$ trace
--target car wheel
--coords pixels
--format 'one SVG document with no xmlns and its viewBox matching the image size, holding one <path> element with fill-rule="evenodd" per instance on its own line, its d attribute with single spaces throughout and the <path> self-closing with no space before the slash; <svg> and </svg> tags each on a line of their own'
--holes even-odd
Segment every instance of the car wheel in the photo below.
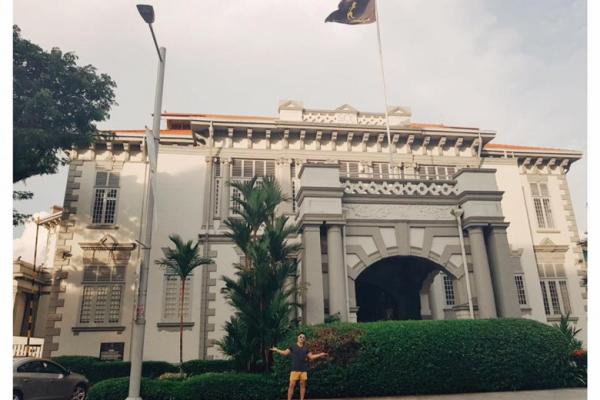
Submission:
<svg viewBox="0 0 600 400">
<path fill-rule="evenodd" d="M 23 400 L 22 397 L 21 393 L 17 391 L 13 391 L 13 400 Z"/>
<path fill-rule="evenodd" d="M 85 386 L 81 385 L 77 385 L 75 388 L 71 397 L 71 400 L 85 400 L 87 394 Z"/>
</svg>

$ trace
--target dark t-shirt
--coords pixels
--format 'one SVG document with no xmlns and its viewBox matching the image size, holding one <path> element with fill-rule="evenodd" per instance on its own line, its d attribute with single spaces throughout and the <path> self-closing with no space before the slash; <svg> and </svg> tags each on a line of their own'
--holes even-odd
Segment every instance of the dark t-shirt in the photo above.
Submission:
<svg viewBox="0 0 600 400">
<path fill-rule="evenodd" d="M 309 367 L 308 354 L 310 352 L 306 345 L 301 347 L 300 347 L 295 344 L 289 347 L 289 349 L 291 351 L 292 361 L 292 371 L 308 371 Z"/>
</svg>

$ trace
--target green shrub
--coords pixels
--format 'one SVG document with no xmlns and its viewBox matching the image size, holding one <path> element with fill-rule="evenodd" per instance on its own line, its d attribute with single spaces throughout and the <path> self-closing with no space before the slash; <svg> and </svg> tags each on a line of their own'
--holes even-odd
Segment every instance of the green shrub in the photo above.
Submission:
<svg viewBox="0 0 600 400">
<path fill-rule="evenodd" d="M 274 400 L 279 398 L 279 389 L 270 375 L 259 374 L 239 373 L 229 372 L 231 373 L 208 373 L 188 379 L 180 384 L 177 390 L 176 397 L 177 400 Z"/>
<path fill-rule="evenodd" d="M 279 389 L 269 375 L 237 373 L 207 373 L 200 376 L 193 377 L 182 381 L 156 380 L 142 379 L 141 396 L 145 400 L 275 400 L 279 398 Z M 88 400 L 110 400 L 125 399 L 128 394 L 128 378 L 117 378 L 103 381 L 93 386 L 88 395 Z"/>
<path fill-rule="evenodd" d="M 91 385 L 107 379 L 123 377 L 128 377 L 130 373 L 130 363 L 122 361 L 100 361 L 98 358 L 85 356 L 59 356 L 52 359 L 60 364 L 68 368 L 74 372 L 80 373 L 87 377 Z M 177 367 L 167 362 L 159 361 L 144 361 L 142 368 L 142 377 L 155 378 L 166 372 L 178 372 Z"/>
<path fill-rule="evenodd" d="M 209 372 L 226 372 L 234 370 L 233 361 L 229 360 L 191 360 L 183 363 L 183 370 L 187 375 L 192 376 L 203 374 Z"/>
<path fill-rule="evenodd" d="M 98 383 L 89 389 L 87 400 L 118 400 L 127 398 L 128 394 L 129 378 L 115 378 L 113 379 L 108 379 Z M 144 378 L 141 385 L 141 397 L 145 400 L 172 400 L 176 398 L 175 395 L 179 382 L 155 380 Z"/>
<path fill-rule="evenodd" d="M 301 327 L 307 334 L 309 348 L 313 351 L 327 351 L 331 358 L 314 362 L 309 373 L 308 397 L 348 397 L 516 390 L 553 388 L 565 385 L 568 372 L 568 341 L 555 329 L 539 322 L 522 319 L 499 319 L 494 320 L 426 321 L 396 321 L 359 324 L 330 324 L 323 326 Z M 276 356 L 274 376 L 282 395 L 289 378 L 289 359 Z M 285 348 L 296 340 L 296 331 L 277 347 Z"/>
</svg>

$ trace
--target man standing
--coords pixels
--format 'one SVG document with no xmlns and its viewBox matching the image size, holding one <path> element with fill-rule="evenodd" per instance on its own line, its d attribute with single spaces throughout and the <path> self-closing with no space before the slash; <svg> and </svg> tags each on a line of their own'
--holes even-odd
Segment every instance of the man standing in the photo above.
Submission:
<svg viewBox="0 0 600 400">
<path fill-rule="evenodd" d="M 297 338 L 297 343 L 285 350 L 281 350 L 275 347 L 271 348 L 272 351 L 284 356 L 292 355 L 292 369 L 290 375 L 290 380 L 288 388 L 288 400 L 292 399 L 296 383 L 299 379 L 300 383 L 300 400 L 304 400 L 305 396 L 307 376 L 307 372 L 309 367 L 309 361 L 311 361 L 327 356 L 327 353 L 312 354 L 305 345 L 306 337 L 304 333 L 301 331 Z"/>
</svg>

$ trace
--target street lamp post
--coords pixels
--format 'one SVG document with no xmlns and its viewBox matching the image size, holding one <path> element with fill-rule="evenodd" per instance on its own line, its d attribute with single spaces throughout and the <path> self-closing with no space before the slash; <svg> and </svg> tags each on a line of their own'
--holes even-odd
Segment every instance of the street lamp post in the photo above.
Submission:
<svg viewBox="0 0 600 400">
<path fill-rule="evenodd" d="M 140 269 L 137 301 L 131 346 L 131 363 L 128 400 L 141 400 L 140 391 L 144 345 L 145 327 L 146 322 L 145 317 L 149 267 L 151 254 L 152 231 L 154 208 L 154 198 L 151 194 L 155 188 L 150 188 L 154 181 L 152 177 L 153 171 L 149 164 L 149 182 L 146 186 L 145 193 L 146 200 L 145 227 L 142 245 L 143 259 Z M 166 48 L 158 46 L 152 26 L 154 19 L 154 11 L 152 6 L 139 4 L 137 8 L 141 16 L 149 26 L 158 55 L 159 59 L 157 79 L 156 83 L 152 135 L 148 140 L 154 140 L 154 148 L 158 149 L 160 137 L 160 127 L 163 87 L 166 56 Z M 149 157 L 157 157 L 157 151 L 152 154 L 148 152 Z M 140 220 L 140 229 L 143 227 Z M 153 163 L 156 165 L 156 158 Z"/>
<path fill-rule="evenodd" d="M 463 233 L 462 221 L 461 219 L 464 211 L 459 208 L 455 208 L 451 210 L 451 213 L 455 218 L 457 222 L 462 258 L 464 270 L 464 275 L 466 282 L 467 293 L 470 318 L 474 320 L 474 310 L 471 292 L 470 284 L 470 280 L 465 249 Z"/>
</svg>

